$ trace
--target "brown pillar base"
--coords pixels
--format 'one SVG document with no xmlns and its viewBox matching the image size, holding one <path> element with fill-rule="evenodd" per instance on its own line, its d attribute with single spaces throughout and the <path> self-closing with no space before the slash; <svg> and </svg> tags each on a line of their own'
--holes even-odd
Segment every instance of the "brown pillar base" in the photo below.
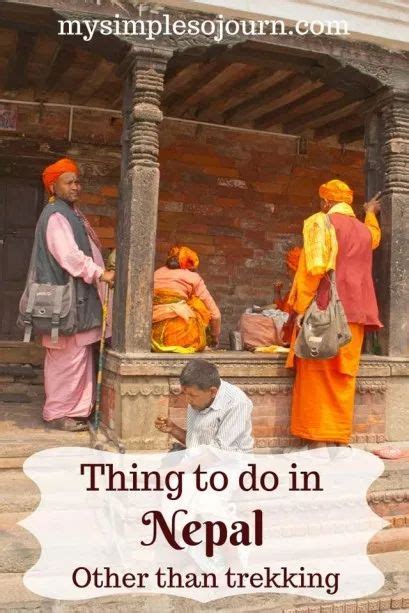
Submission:
<svg viewBox="0 0 409 613">
<path fill-rule="evenodd" d="M 155 419 L 160 416 L 167 417 L 169 413 L 169 399 L 171 392 L 171 381 L 166 377 L 138 374 L 144 369 L 139 359 L 125 358 L 113 353 L 109 352 L 104 374 L 102 393 L 102 407 L 103 419 L 107 422 L 109 417 L 113 417 L 115 429 L 119 437 L 126 440 L 128 449 L 149 450 L 168 450 L 172 443 L 169 436 L 158 431 L 154 425 Z"/>
</svg>

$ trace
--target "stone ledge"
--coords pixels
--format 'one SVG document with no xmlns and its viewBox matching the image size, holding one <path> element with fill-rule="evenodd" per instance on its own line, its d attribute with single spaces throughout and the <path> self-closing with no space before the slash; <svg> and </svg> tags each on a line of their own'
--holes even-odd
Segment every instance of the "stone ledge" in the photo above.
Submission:
<svg viewBox="0 0 409 613">
<path fill-rule="evenodd" d="M 219 367 L 221 377 L 292 377 L 292 370 L 285 367 L 286 355 L 264 354 L 256 354 L 245 351 L 211 351 L 198 354 L 183 355 L 177 354 L 164 354 L 148 353 L 122 354 L 108 350 L 105 365 L 106 370 L 124 376 L 154 376 L 177 377 L 184 366 L 190 359 L 206 359 L 215 363 Z M 364 355 L 361 360 L 361 364 L 358 377 L 378 377 L 409 376 L 409 358 L 393 358 L 385 356 L 372 356 Z"/>
</svg>

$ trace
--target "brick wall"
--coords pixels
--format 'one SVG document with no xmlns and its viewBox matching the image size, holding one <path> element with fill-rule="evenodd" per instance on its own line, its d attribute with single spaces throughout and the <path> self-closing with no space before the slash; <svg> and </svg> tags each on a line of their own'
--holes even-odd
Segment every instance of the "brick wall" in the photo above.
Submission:
<svg viewBox="0 0 409 613">
<path fill-rule="evenodd" d="M 234 329 L 241 313 L 248 306 L 270 302 L 273 296 L 272 285 L 275 279 L 284 281 L 285 289 L 290 285 L 283 260 L 287 248 L 301 243 L 302 220 L 317 209 L 317 187 L 330 178 L 341 177 L 355 189 L 357 204 L 363 203 L 363 152 L 311 142 L 307 155 L 297 156 L 295 139 L 287 136 L 248 133 L 165 120 L 161 130 L 160 154 L 161 174 L 156 266 L 163 265 L 170 244 L 182 242 L 197 250 L 201 260 L 200 271 L 209 289 L 221 307 L 223 322 L 223 340 L 226 345 L 229 329 Z M 0 140 L 0 165 L 8 157 L 10 166 L 21 176 L 21 172 L 39 177 L 43 166 L 67 154 L 79 162 L 83 176 L 83 191 L 81 207 L 96 230 L 105 248 L 114 247 L 118 196 L 121 120 L 107 113 L 75 111 L 72 132 L 72 143 L 67 143 L 69 116 L 67 109 L 29 107 L 19 107 L 18 134 L 3 134 Z"/>
<path fill-rule="evenodd" d="M 242 311 L 254 303 L 261 304 L 271 302 L 273 295 L 272 283 L 275 279 L 282 280 L 286 289 L 289 285 L 284 259 L 287 248 L 301 244 L 302 220 L 318 209 L 317 188 L 323 182 L 333 178 L 341 177 L 354 188 L 358 205 L 363 202 L 363 152 L 350 149 L 342 151 L 339 147 L 310 143 L 307 156 L 297 156 L 295 139 L 284 136 L 229 131 L 168 120 L 164 122 L 161 137 L 161 181 L 157 243 L 157 265 L 162 265 L 170 244 L 181 241 L 197 250 L 201 260 L 200 271 L 209 289 L 219 304 L 223 319 L 223 340 L 226 345 L 229 329 L 234 329 Z"/>
</svg>

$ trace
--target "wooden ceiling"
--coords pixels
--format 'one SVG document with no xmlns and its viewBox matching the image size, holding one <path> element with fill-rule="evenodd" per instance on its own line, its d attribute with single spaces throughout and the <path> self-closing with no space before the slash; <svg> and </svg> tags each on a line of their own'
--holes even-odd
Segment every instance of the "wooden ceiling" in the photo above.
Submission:
<svg viewBox="0 0 409 613">
<path fill-rule="evenodd" d="M 191 48 L 174 56 L 168 64 L 162 108 L 167 116 L 197 120 L 211 123 L 293 134 L 308 134 L 318 140 L 336 136 L 341 143 L 349 143 L 362 139 L 363 133 L 364 112 L 372 95 L 379 85 L 374 81 L 339 65 L 333 60 L 324 56 L 319 60 L 313 55 L 253 41 L 249 41 L 229 48 L 220 45 L 207 48 Z M 126 54 L 127 45 L 120 41 L 95 38 L 92 44 L 64 39 L 56 35 L 56 16 L 51 9 L 38 9 L 31 13 L 28 7 L 17 6 L 14 10 L 4 6 L 0 8 L 0 98 L 44 102 L 54 102 L 114 109 L 121 109 L 122 83 L 117 73 L 117 65 Z"/>
</svg>

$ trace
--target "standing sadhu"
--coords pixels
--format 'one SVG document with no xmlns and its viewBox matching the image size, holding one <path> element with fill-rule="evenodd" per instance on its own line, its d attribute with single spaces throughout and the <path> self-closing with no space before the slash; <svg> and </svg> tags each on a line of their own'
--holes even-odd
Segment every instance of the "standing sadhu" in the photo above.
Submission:
<svg viewBox="0 0 409 613">
<path fill-rule="evenodd" d="M 199 264 L 199 258 L 196 252 L 185 246 L 174 245 L 169 252 L 166 265 L 156 270 L 154 274 L 154 287 L 152 337 L 152 350 L 158 352 L 192 353 L 204 350 L 208 342 L 216 346 L 219 342 L 221 327 L 221 318 L 220 311 L 208 290 L 202 278 L 197 271 Z"/>
<path fill-rule="evenodd" d="M 43 170 L 43 183 L 50 197 L 49 203 L 44 207 L 37 224 L 36 270 L 38 282 L 64 285 L 68 274 L 75 278 L 78 332 L 71 336 L 59 336 L 58 343 L 53 343 L 48 335 L 42 336 L 42 345 L 46 348 L 44 372 L 46 401 L 43 410 L 43 419 L 58 429 L 78 431 L 87 429 L 86 418 L 90 415 L 94 401 L 95 379 L 92 344 L 99 340 L 101 333 L 101 316 L 102 282 L 113 284 L 115 272 L 105 271 L 99 241 L 88 222 L 75 206 L 81 192 L 78 167 L 72 160 L 62 159 Z"/>
<path fill-rule="evenodd" d="M 331 359 L 299 359 L 290 351 L 287 362 L 288 367 L 295 366 L 296 371 L 292 403 L 291 432 L 296 436 L 314 442 L 313 447 L 327 443 L 348 444 L 352 429 L 356 377 L 358 369 L 365 330 L 381 329 L 372 276 L 372 250 L 378 247 L 381 234 L 376 214 L 381 208 L 376 196 L 364 206 L 366 211 L 365 224 L 357 220 L 351 205 L 353 201 L 353 193 L 346 183 L 334 179 L 320 187 L 321 212 L 313 215 L 304 222 L 304 247 L 288 302 L 298 314 L 297 325 L 301 323 L 303 315 L 317 292 L 323 303 L 329 290 L 327 271 L 335 269 L 336 285 L 352 334 L 352 341 L 340 349 L 339 354 Z M 325 214 L 329 215 L 332 227 L 328 229 Z M 295 338 L 294 333 L 291 345 L 293 350 Z"/>
</svg>

